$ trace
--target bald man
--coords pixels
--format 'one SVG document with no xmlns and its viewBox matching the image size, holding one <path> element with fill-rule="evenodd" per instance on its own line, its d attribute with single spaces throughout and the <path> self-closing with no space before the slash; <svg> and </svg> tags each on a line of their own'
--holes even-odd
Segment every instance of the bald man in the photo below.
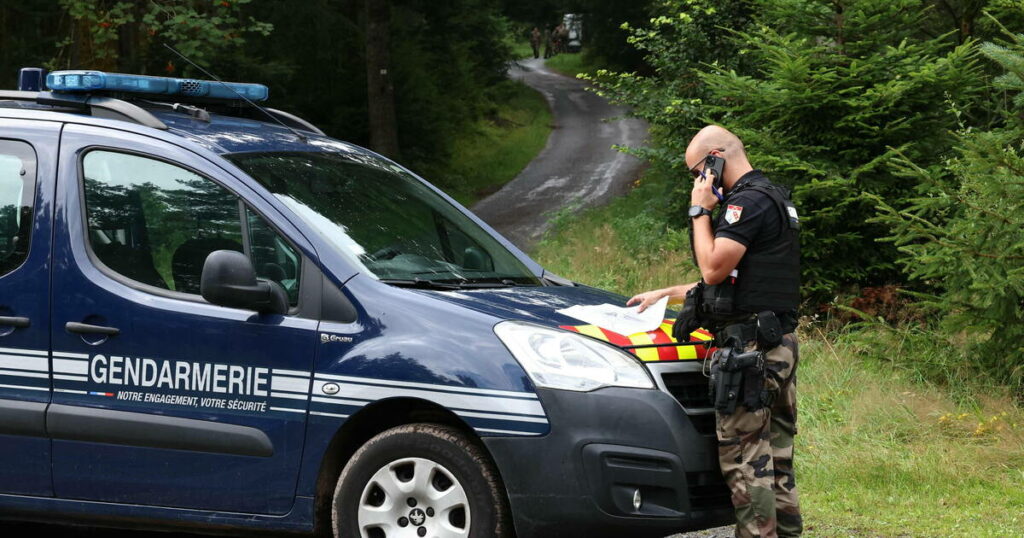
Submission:
<svg viewBox="0 0 1024 538">
<path fill-rule="evenodd" d="M 740 380 L 738 385 L 719 385 L 715 404 L 720 467 L 731 491 L 737 519 L 736 536 L 768 538 L 801 536 L 802 524 L 792 462 L 796 420 L 795 372 L 797 363 L 796 310 L 799 303 L 799 219 L 786 189 L 774 185 L 749 163 L 741 140 L 723 127 L 711 125 L 700 130 L 687 147 L 685 160 L 694 178 L 690 212 L 693 254 L 702 280 L 638 294 L 627 301 L 641 311 L 667 295 L 672 303 L 684 302 L 683 313 L 676 322 L 676 336 L 681 339 L 699 325 L 713 331 L 717 350 L 711 357 L 712 384 L 727 379 Z M 753 364 L 740 370 L 732 369 L 736 363 L 725 357 L 741 357 Z M 713 169 L 717 159 L 725 160 L 720 179 Z"/>
</svg>

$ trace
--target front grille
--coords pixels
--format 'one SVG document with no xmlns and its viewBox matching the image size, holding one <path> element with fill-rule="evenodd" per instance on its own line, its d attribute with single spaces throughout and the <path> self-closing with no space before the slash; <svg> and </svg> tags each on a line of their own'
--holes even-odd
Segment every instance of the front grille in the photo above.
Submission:
<svg viewBox="0 0 1024 538">
<path fill-rule="evenodd" d="M 686 409 L 700 408 L 704 409 L 712 407 L 710 399 L 708 378 L 704 376 L 702 372 L 675 372 L 662 374 L 662 378 L 669 393 Z"/>
<path fill-rule="evenodd" d="M 686 476 L 691 509 L 695 511 L 716 509 L 731 506 L 731 494 L 720 472 L 705 471 L 707 472 L 687 472 Z"/>
<path fill-rule="evenodd" d="M 708 379 L 700 370 L 695 371 L 673 372 L 661 372 L 661 378 L 668 393 L 676 399 L 684 409 L 697 432 L 703 435 L 715 435 L 716 428 L 715 415 L 711 410 L 713 406 L 708 391 Z"/>
</svg>

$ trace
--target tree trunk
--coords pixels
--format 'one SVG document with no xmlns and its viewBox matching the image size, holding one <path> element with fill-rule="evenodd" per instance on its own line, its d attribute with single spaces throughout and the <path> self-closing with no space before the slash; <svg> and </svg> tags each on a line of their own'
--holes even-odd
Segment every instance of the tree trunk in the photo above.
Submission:
<svg viewBox="0 0 1024 538">
<path fill-rule="evenodd" d="M 125 73 L 143 74 L 143 70 L 138 59 L 138 55 L 140 46 L 139 39 L 139 22 L 135 21 L 122 25 L 118 30 L 118 71 Z"/>
<path fill-rule="evenodd" d="M 839 1 L 833 2 L 834 14 L 834 22 L 836 30 L 835 39 L 835 43 L 837 51 L 840 55 L 845 55 L 844 18 L 844 5 Z"/>
<path fill-rule="evenodd" d="M 365 0 L 366 16 L 366 56 L 368 95 L 368 113 L 371 149 L 391 158 L 397 158 L 399 150 L 396 117 L 394 102 L 394 90 L 389 69 L 390 65 L 390 0 Z"/>
</svg>

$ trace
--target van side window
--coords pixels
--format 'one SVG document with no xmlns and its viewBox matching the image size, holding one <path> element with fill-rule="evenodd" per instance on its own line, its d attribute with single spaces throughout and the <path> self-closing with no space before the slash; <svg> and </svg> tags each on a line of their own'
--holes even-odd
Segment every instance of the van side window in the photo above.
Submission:
<svg viewBox="0 0 1024 538">
<path fill-rule="evenodd" d="M 32 226 L 35 191 L 36 159 L 34 151 L 30 145 L 24 142 L 7 140 L 0 140 L 0 276 L 9 273 L 22 264 L 27 257 Z"/>
<path fill-rule="evenodd" d="M 274 230 L 263 218 L 246 206 L 247 225 L 251 253 L 250 257 L 258 277 L 274 281 L 282 285 L 288 294 L 290 306 L 294 306 L 298 304 L 301 269 L 301 255 Z"/>
<path fill-rule="evenodd" d="M 86 154 L 83 161 L 84 188 L 89 241 L 97 258 L 110 269 L 132 280 L 158 288 L 199 295 L 202 269 L 207 255 L 216 250 L 244 251 L 238 198 L 215 182 L 184 169 L 158 160 L 123 153 L 95 150 Z"/>
</svg>

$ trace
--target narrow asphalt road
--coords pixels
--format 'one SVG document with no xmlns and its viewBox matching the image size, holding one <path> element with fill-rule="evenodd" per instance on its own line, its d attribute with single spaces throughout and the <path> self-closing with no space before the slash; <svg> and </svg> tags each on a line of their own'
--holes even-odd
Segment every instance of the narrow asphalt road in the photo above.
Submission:
<svg viewBox="0 0 1024 538">
<path fill-rule="evenodd" d="M 639 146 L 647 139 L 647 123 L 641 120 L 623 117 L 627 109 L 610 104 L 603 98 L 587 90 L 586 82 L 555 73 L 546 67 L 541 59 L 522 60 L 510 72 L 510 76 L 543 93 L 553 112 L 554 129 L 544 149 L 518 176 L 495 193 L 477 203 L 471 210 L 521 248 L 528 250 L 539 240 L 547 229 L 553 213 L 562 210 L 576 211 L 606 203 L 615 196 L 624 194 L 643 168 L 642 161 L 614 149 L 612 145 Z"/>
</svg>

